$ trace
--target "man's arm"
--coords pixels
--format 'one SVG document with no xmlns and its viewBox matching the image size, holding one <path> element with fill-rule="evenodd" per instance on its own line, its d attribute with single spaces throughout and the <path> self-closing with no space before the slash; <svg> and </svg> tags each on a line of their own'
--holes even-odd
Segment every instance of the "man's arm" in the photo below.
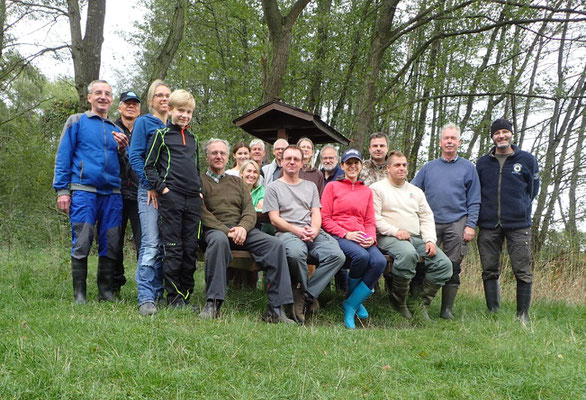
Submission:
<svg viewBox="0 0 586 400">
<path fill-rule="evenodd" d="M 158 167 L 158 162 L 161 149 L 163 143 L 163 139 L 162 132 L 158 129 L 153 137 L 148 151 L 144 166 L 144 173 L 149 182 L 156 192 L 160 194 L 166 186 L 161 178 L 157 169 Z"/>
<path fill-rule="evenodd" d="M 435 224 L 433 212 L 430 207 L 427 201 L 423 192 L 417 193 L 419 205 L 419 209 L 418 213 L 420 226 L 420 230 L 422 238 L 425 242 L 431 242 L 435 243 L 437 240 L 435 228 Z"/>
<path fill-rule="evenodd" d="M 531 196 L 531 200 L 534 200 L 537 195 L 539 191 L 540 185 L 539 166 L 536 158 L 532 156 L 533 166 L 531 170 L 532 174 L 532 184 L 530 185 L 531 189 L 530 196 Z"/>
<path fill-rule="evenodd" d="M 78 122 L 82 115 L 74 115 L 69 117 L 64 126 L 59 144 L 55 161 L 55 165 L 53 187 L 57 192 L 58 197 L 57 202 L 58 208 L 69 215 L 71 201 L 71 193 L 69 187 L 71 180 L 71 166 L 74 152 L 77 144 Z"/>
<path fill-rule="evenodd" d="M 385 201 L 384 189 L 380 185 L 375 183 L 371 188 L 373 191 L 373 202 L 375 217 L 377 231 L 383 235 L 388 236 L 395 236 L 400 229 L 387 221 L 386 221 L 382 214 Z"/>
</svg>

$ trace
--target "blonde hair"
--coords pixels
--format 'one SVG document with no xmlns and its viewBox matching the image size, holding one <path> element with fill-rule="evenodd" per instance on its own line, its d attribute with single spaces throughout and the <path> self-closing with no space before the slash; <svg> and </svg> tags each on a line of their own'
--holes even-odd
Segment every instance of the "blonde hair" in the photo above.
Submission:
<svg viewBox="0 0 586 400">
<path fill-rule="evenodd" d="M 252 164 L 257 172 L 258 174 L 256 182 L 253 185 L 253 187 L 257 187 L 260 179 L 260 169 L 256 161 L 252 160 L 246 160 L 242 165 L 240 168 L 240 170 L 239 174 L 242 178 L 242 175 L 246 167 L 250 164 Z"/>
<path fill-rule="evenodd" d="M 195 102 L 194 98 L 190 93 L 183 89 L 179 89 L 174 91 L 170 96 L 168 106 L 169 104 L 169 109 L 175 109 L 179 107 L 187 107 L 194 111 L 195 106 Z"/>
<path fill-rule="evenodd" d="M 164 80 L 158 79 L 154 81 L 153 81 L 149 87 L 147 94 L 147 102 L 150 114 L 151 113 L 153 113 L 153 109 L 151 105 L 155 92 L 156 89 L 160 86 L 164 86 L 168 88 L 170 87 L 163 81 Z"/>
</svg>

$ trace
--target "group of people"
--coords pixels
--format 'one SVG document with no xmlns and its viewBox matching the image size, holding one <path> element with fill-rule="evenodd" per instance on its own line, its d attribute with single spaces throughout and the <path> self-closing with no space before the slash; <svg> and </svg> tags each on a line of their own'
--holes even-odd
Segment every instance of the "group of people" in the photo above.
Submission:
<svg viewBox="0 0 586 400">
<path fill-rule="evenodd" d="M 54 184 L 59 208 L 69 214 L 72 230 L 71 262 L 75 303 L 86 303 L 87 262 L 96 223 L 98 235 L 98 300 L 113 300 L 124 284 L 123 249 L 125 227 L 130 220 L 137 252 L 137 280 L 139 314 L 154 315 L 161 306 L 194 308 L 202 319 L 217 318 L 226 295 L 227 270 L 232 258 L 232 250 L 245 249 L 266 275 L 268 304 L 262 319 L 268 322 L 302 323 L 319 309 L 318 297 L 333 279 L 347 293 L 343 303 L 345 327 L 355 329 L 355 318 L 369 318 L 364 302 L 369 298 L 387 265 L 386 254 L 392 258 L 392 269 L 386 277 L 391 306 L 405 318 L 413 318 L 406 297 L 414 293 L 416 309 L 422 318 L 429 319 L 428 307 L 442 286 L 441 318 L 451 319 L 466 245 L 479 227 L 478 241 L 488 311 L 497 312 L 500 304 L 498 279 L 502 247 L 505 237 L 517 283 L 517 316 L 528 322 L 531 293 L 530 245 L 531 203 L 540 186 L 536 158 L 512 145 L 512 124 L 501 118 L 492 123 L 490 134 L 495 146 L 475 165 L 457 155 L 461 135 L 456 124 L 444 125 L 440 139 L 441 157 L 424 165 L 410 184 L 407 180 L 408 160 L 401 151 L 389 151 L 389 138 L 383 133 L 373 133 L 369 139 L 370 158 L 364 161 L 360 150 L 348 149 L 340 157 L 334 145 L 324 145 L 320 153 L 322 169 L 314 168 L 315 146 L 309 138 L 301 138 L 295 146 L 280 138 L 273 145 L 274 160 L 264 166 L 265 143 L 258 139 L 232 146 L 224 139 L 211 138 L 201 148 L 197 136 L 188 128 L 196 105 L 193 96 L 185 90 L 173 91 L 160 79 L 152 83 L 147 94 L 149 113 L 140 117 L 141 98 L 131 91 L 121 93 L 118 111 L 121 117 L 114 123 L 107 117 L 114 99 L 109 83 L 98 79 L 88 86 L 89 111 L 71 116 L 65 124 L 56 158 Z M 198 245 L 205 253 L 206 302 L 202 310 L 191 302 Z M 275 233 L 267 234 L 257 221 L 257 211 L 267 215 Z M 414 279 L 421 258 L 425 266 L 421 280 Z M 204 152 L 208 168 L 200 171 L 199 152 Z M 235 164 L 227 166 L 231 152 Z"/>
</svg>

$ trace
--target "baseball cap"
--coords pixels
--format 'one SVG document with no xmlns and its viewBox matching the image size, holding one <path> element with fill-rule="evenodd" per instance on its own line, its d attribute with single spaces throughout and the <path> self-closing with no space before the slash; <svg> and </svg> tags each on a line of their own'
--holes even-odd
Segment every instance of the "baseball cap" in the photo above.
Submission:
<svg viewBox="0 0 586 400">
<path fill-rule="evenodd" d="M 140 103 L 140 99 L 137 94 L 133 91 L 127 91 L 120 94 L 120 101 L 123 102 L 129 101 L 130 100 L 134 100 Z"/>
<path fill-rule="evenodd" d="M 343 154 L 341 158 L 341 162 L 345 162 L 350 159 L 352 158 L 356 158 L 357 159 L 361 162 L 363 161 L 361 153 L 358 150 L 354 149 L 347 149 Z"/>
</svg>

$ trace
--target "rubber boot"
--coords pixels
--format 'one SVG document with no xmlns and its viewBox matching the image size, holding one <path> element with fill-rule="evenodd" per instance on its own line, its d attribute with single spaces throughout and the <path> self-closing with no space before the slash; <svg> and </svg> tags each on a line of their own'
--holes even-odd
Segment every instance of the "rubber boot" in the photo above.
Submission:
<svg viewBox="0 0 586 400">
<path fill-rule="evenodd" d="M 437 293 L 441 287 L 441 285 L 431 282 L 426 279 L 423 283 L 422 287 L 421 302 L 421 308 L 420 310 L 421 316 L 424 320 L 431 321 L 428 313 L 428 309 L 431 303 L 435 297 Z"/>
<path fill-rule="evenodd" d="M 98 301 L 113 301 L 114 297 L 113 282 L 114 268 L 116 261 L 107 257 L 99 257 L 98 262 L 97 275 L 98 297 Z"/>
<path fill-rule="evenodd" d="M 410 279 L 407 279 L 394 275 L 392 277 L 392 285 L 391 290 L 389 294 L 389 299 L 392 307 L 398 312 L 406 319 L 411 319 L 412 315 L 407 306 L 407 297 L 409 293 L 410 287 Z"/>
<path fill-rule="evenodd" d="M 345 313 L 344 320 L 345 324 L 348 329 L 355 329 L 355 325 L 354 318 L 357 310 L 360 305 L 364 301 L 369 298 L 372 294 L 371 288 L 369 288 L 361 281 L 355 288 L 347 299 L 342 303 Z"/>
<path fill-rule="evenodd" d="M 453 307 L 454 303 L 459 287 L 459 285 L 453 284 L 444 285 L 442 289 L 442 299 L 440 315 L 441 318 L 451 320 L 454 318 L 452 312 Z"/>
<path fill-rule="evenodd" d="M 77 304 L 83 304 L 87 303 L 86 296 L 87 265 L 87 258 L 78 259 L 71 257 L 72 275 L 74 295 L 74 302 Z"/>
<path fill-rule="evenodd" d="M 524 324 L 528 323 L 530 319 L 529 316 L 529 310 L 531 301 L 531 297 L 532 283 L 526 283 L 521 281 L 517 281 L 517 318 Z"/>
<path fill-rule="evenodd" d="M 500 307 L 500 294 L 499 283 L 497 279 L 493 279 L 491 280 L 487 280 L 483 281 L 484 287 L 485 296 L 487 307 L 489 312 L 494 313 L 498 312 Z"/>
<path fill-rule="evenodd" d="M 361 279 L 357 279 L 348 277 L 348 286 L 347 299 L 351 294 L 352 292 L 361 281 Z M 361 303 L 356 311 L 356 315 L 361 319 L 365 319 L 369 317 L 369 315 L 367 310 Z"/>
</svg>

